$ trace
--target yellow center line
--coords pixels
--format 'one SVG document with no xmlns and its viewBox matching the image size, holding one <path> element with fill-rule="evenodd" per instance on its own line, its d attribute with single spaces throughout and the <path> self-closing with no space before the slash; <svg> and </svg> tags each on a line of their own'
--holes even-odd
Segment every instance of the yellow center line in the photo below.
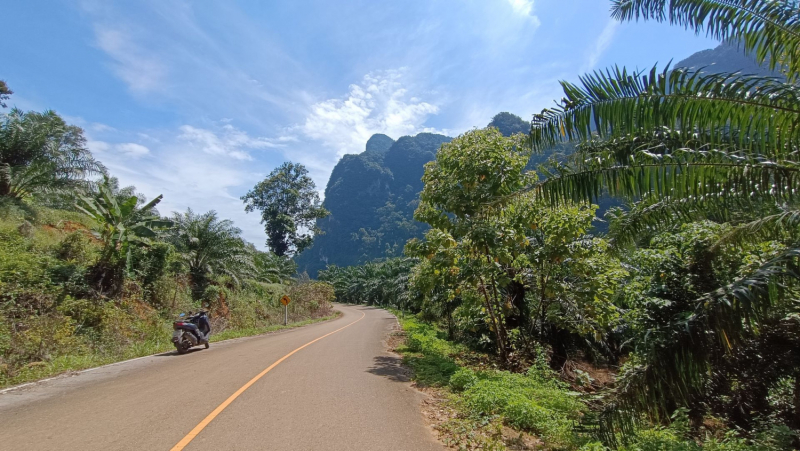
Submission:
<svg viewBox="0 0 800 451">
<path fill-rule="evenodd" d="M 343 327 L 315 339 L 301 346 L 287 354 L 275 362 L 249 381 L 229 397 L 215 409 L 206 417 L 179 442 L 170 451 L 181 451 L 212 421 L 237 398 L 252 385 L 274 368 L 294 354 L 303 349 L 360 321 L 365 317 L 365 312 L 362 312 L 362 317 Z"/>
</svg>

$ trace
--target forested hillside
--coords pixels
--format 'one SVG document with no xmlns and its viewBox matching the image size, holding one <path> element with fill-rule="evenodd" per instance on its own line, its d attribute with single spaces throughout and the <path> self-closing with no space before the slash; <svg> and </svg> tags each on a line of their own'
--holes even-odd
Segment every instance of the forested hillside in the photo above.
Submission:
<svg viewBox="0 0 800 451">
<path fill-rule="evenodd" d="M 328 264 L 351 265 L 385 255 L 387 251 L 399 253 L 407 240 L 420 234 L 423 230 L 423 225 L 413 220 L 413 214 L 422 184 L 421 180 L 424 164 L 433 159 L 440 145 L 452 139 L 446 136 L 427 133 L 422 133 L 415 136 L 404 136 L 395 141 L 385 135 L 377 134 L 370 138 L 363 153 L 356 155 L 345 155 L 334 168 L 325 191 L 325 208 L 330 212 L 329 216 L 316 222 L 324 234 L 317 237 L 312 247 L 301 254 L 296 259 L 300 271 L 307 271 L 313 276 Z"/>
</svg>

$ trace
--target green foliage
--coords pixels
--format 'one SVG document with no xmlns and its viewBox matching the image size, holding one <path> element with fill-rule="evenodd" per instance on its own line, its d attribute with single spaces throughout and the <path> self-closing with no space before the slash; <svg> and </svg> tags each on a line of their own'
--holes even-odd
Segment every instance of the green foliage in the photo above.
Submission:
<svg viewBox="0 0 800 451">
<path fill-rule="evenodd" d="M 135 246 L 148 246 L 157 235 L 157 231 L 171 227 L 172 222 L 163 220 L 149 213 L 161 200 L 162 196 L 157 197 L 143 206 L 138 207 L 139 198 L 134 196 L 118 198 L 112 191 L 108 177 L 104 177 L 103 182 L 98 185 L 98 192 L 92 197 L 80 196 L 76 208 L 94 220 L 98 226 L 95 235 L 103 244 L 103 249 L 99 259 L 92 270 L 91 281 L 100 295 L 116 296 L 124 283 L 125 272 L 131 272 L 133 268 L 133 250 Z"/>
<path fill-rule="evenodd" d="M 448 383 L 449 387 L 455 391 L 460 392 L 474 385 L 479 381 L 479 377 L 473 370 L 466 368 L 461 368 L 451 375 Z"/>
<path fill-rule="evenodd" d="M 452 388 L 457 395 L 455 405 L 463 416 L 481 421 L 499 417 L 501 422 L 536 434 L 545 439 L 548 446 L 559 449 L 572 447 L 582 440 L 573 432 L 573 425 L 581 416 L 586 407 L 548 368 L 535 367 L 526 375 L 494 370 L 476 371 L 457 362 L 461 354 L 466 352 L 465 348 L 442 338 L 436 328 L 410 317 L 400 320 L 407 336 L 404 360 L 412 367 L 417 384 Z"/>
<path fill-rule="evenodd" d="M 492 415 L 503 415 L 508 423 L 520 429 L 532 432 L 539 436 L 552 448 L 568 448 L 575 444 L 577 438 L 573 430 L 573 425 L 581 416 L 585 406 L 577 397 L 577 393 L 570 392 L 554 378 L 547 380 L 506 372 L 497 372 L 481 380 L 476 381 L 463 392 L 463 401 L 466 407 L 475 414 L 487 416 Z"/>
<path fill-rule="evenodd" d="M 253 276 L 255 271 L 252 254 L 240 236 L 241 230 L 234 226 L 232 221 L 219 219 L 214 211 L 198 214 L 189 209 L 184 213 L 174 213 L 172 219 L 174 226 L 168 238 L 174 246 L 185 265 L 191 278 L 194 299 L 201 299 L 213 276 L 229 276 L 235 285 L 239 285 L 243 279 Z"/>
<path fill-rule="evenodd" d="M 478 214 L 486 204 L 503 198 L 526 186 L 534 180 L 530 175 L 522 171 L 528 160 L 530 153 L 522 146 L 523 137 L 518 135 L 506 138 L 496 128 L 469 132 L 444 145 L 438 154 L 435 161 L 427 164 L 423 180 L 425 187 L 421 194 L 421 204 L 416 213 L 416 218 L 435 226 L 448 224 L 443 215 L 450 213 L 460 219 Z"/>
<path fill-rule="evenodd" d="M 88 284 L 92 267 L 103 252 L 105 244 L 91 233 L 90 227 L 96 222 L 79 213 L 54 210 L 36 205 L 0 204 L 0 298 L 0 387 L 20 383 L 72 370 L 81 369 L 172 349 L 170 323 L 178 312 L 198 309 L 192 299 L 187 267 L 174 246 L 155 237 L 148 246 L 132 246 L 130 254 L 131 265 L 126 282 L 117 299 L 109 300 L 97 297 Z M 283 322 L 282 307 L 277 301 L 282 294 L 291 294 L 293 300 L 289 321 L 300 323 L 313 319 L 330 317 L 333 288 L 324 284 L 302 284 L 295 288 L 282 284 L 270 284 L 247 278 L 238 288 L 215 273 L 211 279 L 215 297 L 211 313 L 213 331 L 223 337 L 245 336 L 272 330 Z M 266 259 L 261 268 L 265 271 L 271 271 L 272 260 Z M 283 267 L 292 266 L 281 260 Z M 287 278 L 282 282 L 295 283 Z"/>
<path fill-rule="evenodd" d="M 529 139 L 533 150 L 541 150 L 561 141 L 580 140 L 578 156 L 532 190 L 553 205 L 595 199 L 604 192 L 627 197 L 633 206 L 611 212 L 610 234 L 619 250 L 626 250 L 633 275 L 623 290 L 631 353 L 615 389 L 607 394 L 605 440 L 611 444 L 617 431 L 627 438 L 633 433 L 632 420 L 641 412 L 652 420 L 666 425 L 675 409 L 686 409 L 695 432 L 705 416 L 712 415 L 751 433 L 759 428 L 759 416 L 768 416 L 772 424 L 797 425 L 797 411 L 780 419 L 768 404 L 769 392 L 798 369 L 796 303 L 800 266 L 796 219 L 800 104 L 793 81 L 800 72 L 796 52 L 800 31 L 795 1 L 630 0 L 613 2 L 612 15 L 621 20 L 655 20 L 680 25 L 716 38 L 739 42 L 758 61 L 783 70 L 787 79 L 732 73 L 716 74 L 668 67 L 638 74 L 619 67 L 582 76 L 578 85 L 562 81 L 565 95 L 557 107 L 535 115 Z M 691 449 L 669 445 L 668 434 L 656 430 L 643 449 Z"/>
<path fill-rule="evenodd" d="M 86 147 L 86 141 L 80 128 L 66 124 L 64 120 L 53 111 L 37 112 L 24 112 L 13 108 L 8 114 L 3 114 L 0 120 L 0 197 L 25 198 L 38 194 L 88 188 L 86 177 L 106 172 L 104 168 L 92 155 Z M 0 89 L 0 106 L 4 94 Z"/>
<path fill-rule="evenodd" d="M 289 282 L 296 273 L 297 269 L 296 263 L 291 259 L 284 257 L 280 257 L 270 252 L 261 252 L 251 245 L 249 251 L 252 257 L 255 271 L 254 278 L 263 282 L 279 284 Z"/>
<path fill-rule="evenodd" d="M 378 305 L 403 309 L 407 309 L 413 306 L 414 299 L 408 288 L 410 270 L 415 263 L 415 259 L 401 258 L 377 261 L 358 266 L 346 267 L 329 266 L 326 270 L 320 271 L 318 279 L 329 283 L 334 287 L 336 299 L 340 302 L 355 304 Z"/>
<path fill-rule="evenodd" d="M 268 238 L 267 242 L 273 253 L 280 257 L 301 252 L 311 245 L 315 234 L 319 232 L 315 221 L 329 215 L 328 211 L 320 205 L 319 197 L 313 181 L 308 175 L 307 169 L 301 164 L 287 162 L 271 172 L 266 179 L 259 183 L 241 199 L 245 202 L 247 212 L 260 211 Z"/>
<path fill-rule="evenodd" d="M 0 107 L 5 108 L 7 107 L 5 101 L 8 100 L 13 93 L 8 86 L 4 80 L 0 80 Z"/>
</svg>

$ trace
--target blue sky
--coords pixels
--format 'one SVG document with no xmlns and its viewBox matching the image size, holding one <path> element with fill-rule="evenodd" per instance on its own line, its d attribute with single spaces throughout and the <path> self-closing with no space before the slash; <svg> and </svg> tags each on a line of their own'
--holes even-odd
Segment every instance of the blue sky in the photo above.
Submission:
<svg viewBox="0 0 800 451">
<path fill-rule="evenodd" d="M 616 23 L 609 18 L 607 0 L 536 0 L 268 1 L 216 1 L 162 0 L 121 1 L 17 0 L 4 5 L 0 39 L 4 46 L 0 75 L 15 92 L 10 104 L 26 110 L 54 109 L 72 123 L 84 127 L 92 152 L 126 185 L 133 185 L 150 198 L 163 193 L 162 213 L 189 207 L 197 211 L 217 210 L 221 216 L 235 220 L 247 239 L 263 248 L 265 236 L 257 214 L 245 214 L 239 197 L 280 163 L 289 160 L 305 164 L 322 192 L 335 163 L 343 154 L 361 152 L 370 135 L 383 132 L 394 138 L 427 130 L 455 136 L 471 128 L 485 126 L 496 112 L 509 111 L 527 118 L 561 97 L 558 80 L 577 81 L 578 74 L 616 64 L 638 69 L 681 59 L 718 43 L 679 28 L 651 23 Z"/>
</svg>

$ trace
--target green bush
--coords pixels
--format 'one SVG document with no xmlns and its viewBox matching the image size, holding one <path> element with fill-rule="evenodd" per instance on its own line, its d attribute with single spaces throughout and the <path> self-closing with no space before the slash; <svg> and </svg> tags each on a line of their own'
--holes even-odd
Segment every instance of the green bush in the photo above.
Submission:
<svg viewBox="0 0 800 451">
<path fill-rule="evenodd" d="M 573 423 L 580 419 L 586 407 L 578 398 L 576 393 L 568 391 L 559 383 L 534 377 L 501 371 L 497 371 L 483 380 L 479 380 L 464 390 L 463 397 L 464 404 L 470 412 L 484 416 L 501 415 L 510 424 L 518 428 L 532 432 L 540 436 L 551 446 L 567 446 L 575 443 L 576 437 L 573 431 Z"/>
<path fill-rule="evenodd" d="M 453 390 L 458 391 L 463 391 L 473 385 L 478 381 L 478 377 L 475 372 L 467 368 L 460 368 L 451 376 L 449 381 L 449 385 Z"/>
<path fill-rule="evenodd" d="M 574 432 L 573 427 L 587 409 L 576 393 L 569 391 L 568 385 L 560 381 L 543 358 L 536 361 L 526 374 L 517 374 L 504 371 L 475 371 L 457 364 L 456 359 L 466 349 L 440 337 L 439 330 L 412 317 L 403 320 L 402 324 L 407 336 L 404 359 L 414 371 L 415 379 L 418 385 L 449 386 L 458 395 L 455 406 L 467 417 L 476 418 L 480 424 L 498 417 L 506 424 L 538 435 L 552 448 L 573 448 L 580 444 L 581 438 Z"/>
</svg>

